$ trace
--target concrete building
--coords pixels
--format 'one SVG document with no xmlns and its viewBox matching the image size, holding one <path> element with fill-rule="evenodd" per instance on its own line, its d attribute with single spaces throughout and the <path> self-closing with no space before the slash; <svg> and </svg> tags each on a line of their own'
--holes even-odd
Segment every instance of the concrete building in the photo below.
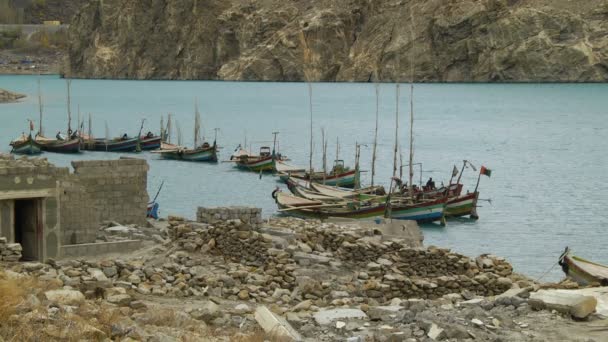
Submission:
<svg viewBox="0 0 608 342">
<path fill-rule="evenodd" d="M 11 156 L 0 156 L 0 236 L 6 238 L 9 243 L 20 243 L 23 249 L 22 260 L 44 260 L 69 255 L 65 251 L 76 245 L 94 243 L 100 224 L 104 221 L 116 221 L 125 224 L 145 224 L 148 198 L 147 189 L 147 161 L 138 159 L 123 159 L 107 161 L 72 161 L 73 173 L 66 167 L 57 167 L 40 158 L 27 158 L 15 159 Z"/>
</svg>

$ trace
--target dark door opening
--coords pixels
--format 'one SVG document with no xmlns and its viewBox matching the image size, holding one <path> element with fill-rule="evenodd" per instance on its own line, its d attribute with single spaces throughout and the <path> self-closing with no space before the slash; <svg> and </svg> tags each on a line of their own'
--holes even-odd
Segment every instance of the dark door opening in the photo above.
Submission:
<svg viewBox="0 0 608 342">
<path fill-rule="evenodd" d="M 21 244 L 22 248 L 22 260 L 27 261 L 41 260 L 42 234 L 42 225 L 40 203 L 40 199 L 29 199 L 27 200 L 15 200 L 15 216 L 14 214 L 15 223 L 14 227 L 15 231 L 15 242 Z"/>
</svg>

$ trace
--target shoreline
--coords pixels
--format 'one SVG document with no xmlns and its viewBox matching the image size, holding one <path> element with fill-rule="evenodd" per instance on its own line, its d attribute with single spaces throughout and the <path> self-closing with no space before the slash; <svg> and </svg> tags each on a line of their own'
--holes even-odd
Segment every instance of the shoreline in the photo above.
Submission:
<svg viewBox="0 0 608 342">
<path fill-rule="evenodd" d="M 184 82 L 207 82 L 230 83 L 270 83 L 293 84 L 302 84 L 306 83 L 317 84 L 372 84 L 389 85 L 397 83 L 388 81 L 384 82 L 368 82 L 346 81 L 315 81 L 311 82 L 301 81 L 284 81 L 278 80 L 274 81 L 262 80 L 233 80 L 211 79 L 171 79 L 153 78 L 149 79 L 127 78 L 87 78 L 73 77 L 69 79 L 76 80 L 109 81 L 144 81 L 161 82 L 169 81 Z M 520 81 L 498 82 L 418 82 L 413 83 L 416 85 L 538 85 L 542 86 L 547 85 L 592 85 L 603 84 L 608 85 L 608 81 L 603 82 L 599 81 L 595 82 L 583 81 Z M 0 68 L 0 76 L 57 76 L 62 79 L 66 78 L 60 72 L 50 71 L 41 73 L 32 71 L 17 72 L 13 73 L 9 72 L 2 72 Z M 405 85 L 410 84 L 407 82 L 402 82 L 401 85 Z"/>
</svg>

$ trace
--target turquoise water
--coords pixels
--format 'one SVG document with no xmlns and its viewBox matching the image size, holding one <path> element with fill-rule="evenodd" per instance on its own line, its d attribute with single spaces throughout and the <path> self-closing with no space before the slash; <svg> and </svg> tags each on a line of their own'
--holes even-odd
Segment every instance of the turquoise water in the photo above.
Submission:
<svg viewBox="0 0 608 342">
<path fill-rule="evenodd" d="M 463 159 L 471 160 L 477 167 L 484 165 L 493 170 L 492 178 L 482 177 L 480 187 L 481 197 L 493 201 L 481 203 L 479 222 L 452 221 L 444 228 L 433 226 L 424 227 L 425 243 L 448 247 L 468 255 L 491 253 L 508 258 L 519 272 L 538 277 L 552 266 L 567 244 L 581 256 L 608 264 L 607 234 L 608 222 L 608 184 L 604 179 L 608 166 L 608 122 L 605 118 L 608 105 L 608 85 L 464 84 L 434 85 L 422 84 L 415 87 L 415 161 L 423 163 L 424 177 L 447 182 L 453 165 L 460 167 Z M 142 119 L 147 119 L 145 129 L 158 131 L 161 114 L 173 113 L 181 125 L 185 144 L 192 141 L 194 97 L 199 99 L 205 133 L 212 138 L 212 128 L 219 127 L 218 143 L 223 147 L 220 158 L 226 160 L 237 145 L 247 139 L 255 149 L 271 143 L 273 131 L 280 131 L 280 150 L 299 165 L 308 165 L 309 141 L 308 89 L 304 83 L 233 83 L 229 82 L 76 80 L 71 84 L 74 122 L 79 104 L 83 114 L 93 113 L 93 132 L 103 138 L 107 121 L 112 136 L 137 133 Z M 276 209 L 270 193 L 278 183 L 272 176 L 235 171 L 231 163 L 199 164 L 159 160 L 154 154 L 138 154 L 150 162 L 149 191 L 152 197 L 162 180 L 166 183 L 159 197 L 162 214 L 177 214 L 193 217 L 197 206 L 250 205 L 262 207 L 266 216 L 274 214 Z M 362 168 L 370 170 L 375 110 L 374 86 L 370 84 L 313 84 L 313 99 L 316 165 L 321 165 L 320 128 L 325 128 L 329 141 L 329 159 L 334 158 L 336 137 L 340 136 L 341 158 L 353 165 L 355 142 L 368 145 L 362 149 Z M 0 151 L 9 152 L 8 142 L 27 127 L 27 118 L 38 119 L 36 76 L 0 76 L 0 87 L 32 95 L 20 103 L 0 105 Z M 381 85 L 378 180 L 387 185 L 392 171 L 394 133 L 395 85 Z M 66 127 L 65 81 L 53 76 L 41 77 L 45 106 L 45 130 L 50 136 Z M 95 159 L 118 158 L 118 154 L 88 152 L 78 156 L 44 154 L 54 163 L 68 166 L 71 159 Z M 407 159 L 409 88 L 403 85 L 400 105 L 403 110 L 401 141 Z M 473 189 L 478 175 L 469 168 L 462 177 L 466 188 Z M 544 280 L 558 280 L 562 273 L 556 266 Z M 370 179 L 366 172 L 364 182 Z"/>
</svg>

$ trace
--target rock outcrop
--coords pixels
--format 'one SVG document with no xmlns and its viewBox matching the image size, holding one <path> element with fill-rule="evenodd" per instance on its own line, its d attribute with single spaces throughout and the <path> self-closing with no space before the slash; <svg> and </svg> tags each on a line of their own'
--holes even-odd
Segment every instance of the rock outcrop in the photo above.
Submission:
<svg viewBox="0 0 608 342">
<path fill-rule="evenodd" d="M 412 75 L 417 82 L 509 82 L 564 81 L 568 82 L 601 81 L 608 79 L 608 0 L 594 0 L 580 4 L 568 1 L 494 0 L 443 0 L 421 1 L 405 0 L 259 1 L 181 0 L 175 1 L 93 0 L 73 19 L 70 31 L 70 46 L 64 72 L 71 77 L 155 79 L 209 79 L 263 81 L 408 81 Z"/>
<path fill-rule="evenodd" d="M 0 88 L 0 103 L 3 103 L 14 102 L 22 98 L 26 97 L 25 95 L 11 92 Z"/>
</svg>

